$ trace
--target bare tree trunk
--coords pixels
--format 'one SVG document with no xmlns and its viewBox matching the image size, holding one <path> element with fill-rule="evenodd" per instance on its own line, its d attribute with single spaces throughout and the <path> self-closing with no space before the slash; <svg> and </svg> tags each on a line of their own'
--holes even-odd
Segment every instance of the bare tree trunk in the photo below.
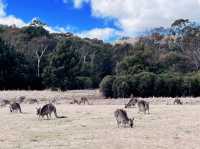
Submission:
<svg viewBox="0 0 200 149">
<path fill-rule="evenodd" d="M 37 72 L 37 76 L 40 77 L 40 59 L 38 59 Z"/>
<path fill-rule="evenodd" d="M 42 51 L 41 55 L 39 55 L 38 50 L 36 50 L 37 62 L 37 77 L 40 77 L 40 63 L 43 56 L 47 48 L 45 47 Z"/>
<path fill-rule="evenodd" d="M 86 61 L 86 56 L 84 56 L 83 64 L 84 63 L 85 65 Z"/>
</svg>

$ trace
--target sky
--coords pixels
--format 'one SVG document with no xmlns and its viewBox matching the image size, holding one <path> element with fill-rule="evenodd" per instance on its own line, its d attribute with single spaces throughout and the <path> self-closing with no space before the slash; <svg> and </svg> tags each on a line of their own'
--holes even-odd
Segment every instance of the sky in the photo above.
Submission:
<svg viewBox="0 0 200 149">
<path fill-rule="evenodd" d="M 28 25 L 34 18 L 38 18 L 44 22 L 48 25 L 47 29 L 51 32 L 71 32 L 81 37 L 96 38 L 106 41 L 111 42 L 121 37 L 126 36 L 136 36 L 140 32 L 156 27 L 169 27 L 172 22 L 177 19 L 183 18 L 188 19 L 199 22 L 200 20 L 200 0 L 0 0 L 0 24 L 11 25 L 15 24 L 16 26 L 21 27 Z"/>
</svg>

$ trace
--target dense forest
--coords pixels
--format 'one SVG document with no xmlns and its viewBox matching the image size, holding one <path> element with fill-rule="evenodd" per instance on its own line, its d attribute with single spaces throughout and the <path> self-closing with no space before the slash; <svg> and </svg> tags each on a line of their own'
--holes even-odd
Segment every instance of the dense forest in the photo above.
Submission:
<svg viewBox="0 0 200 149">
<path fill-rule="evenodd" d="M 44 27 L 45 24 L 38 20 L 34 20 L 30 25 L 20 28 L 13 26 L 0 26 L 0 90 L 15 89 L 25 89 L 30 90 L 35 89 L 39 90 L 44 89 L 61 90 L 97 88 L 100 87 L 100 89 L 106 97 L 129 97 L 130 95 L 146 97 L 151 96 L 200 96 L 200 26 L 197 24 L 188 20 L 180 19 L 173 22 L 170 28 L 165 28 L 162 27 L 153 29 L 145 35 L 135 38 L 133 43 L 124 41 L 116 44 L 109 44 L 97 39 L 81 38 L 76 36 L 71 33 L 49 33 Z"/>
</svg>

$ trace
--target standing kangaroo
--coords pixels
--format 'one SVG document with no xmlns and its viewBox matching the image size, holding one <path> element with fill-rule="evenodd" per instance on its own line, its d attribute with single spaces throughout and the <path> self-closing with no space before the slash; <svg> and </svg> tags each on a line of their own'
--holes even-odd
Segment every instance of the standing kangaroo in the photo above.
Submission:
<svg viewBox="0 0 200 149">
<path fill-rule="evenodd" d="M 149 102 L 143 100 L 139 100 L 135 98 L 134 100 L 133 98 L 132 104 L 135 105 L 137 103 L 139 111 L 137 112 L 144 112 L 145 115 L 147 111 L 149 115 L 150 114 L 149 109 Z"/>
<path fill-rule="evenodd" d="M 26 98 L 25 96 L 21 96 L 17 98 L 16 98 L 15 102 L 19 103 L 20 104 L 24 102 Z"/>
<path fill-rule="evenodd" d="M 10 107 L 10 112 L 18 111 L 18 112 L 22 113 L 21 108 L 19 103 L 13 102 L 15 103 L 10 104 L 9 109 Z"/>
<path fill-rule="evenodd" d="M 150 114 L 149 109 L 149 102 L 147 102 L 143 100 L 141 100 L 137 101 L 137 102 L 139 110 L 139 112 L 144 112 L 145 115 L 148 110 L 148 114 Z"/>
<path fill-rule="evenodd" d="M 176 98 L 173 103 L 175 104 L 182 105 L 183 104 L 180 99 Z"/>
<path fill-rule="evenodd" d="M 128 124 L 132 129 L 133 125 L 134 118 L 130 119 L 131 118 L 128 118 L 126 111 L 122 109 L 117 109 L 114 113 L 114 115 L 116 119 L 118 127 L 118 129 L 120 125 L 123 125 L 123 127 L 127 127 Z"/>
<path fill-rule="evenodd" d="M 41 115 L 42 119 L 45 115 L 46 116 L 48 120 L 49 119 L 49 115 L 51 119 L 51 115 L 53 111 L 56 118 L 67 118 L 64 116 L 58 116 L 56 111 L 56 107 L 51 103 L 50 103 L 45 105 L 41 108 L 38 108 L 37 110 L 37 114 L 39 117 L 39 119 Z"/>
<path fill-rule="evenodd" d="M 86 102 L 89 106 L 89 102 L 87 98 L 88 97 L 81 97 L 79 104 L 84 103 L 82 104 L 86 104 Z"/>
</svg>

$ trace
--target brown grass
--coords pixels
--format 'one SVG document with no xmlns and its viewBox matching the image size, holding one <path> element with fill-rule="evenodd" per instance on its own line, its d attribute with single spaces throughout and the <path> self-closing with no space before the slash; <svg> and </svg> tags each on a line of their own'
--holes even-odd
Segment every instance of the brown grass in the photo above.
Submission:
<svg viewBox="0 0 200 149">
<path fill-rule="evenodd" d="M 136 109 L 128 109 L 128 113 L 130 117 L 135 116 L 135 124 L 134 128 L 117 128 L 116 122 L 113 116 L 114 110 L 122 107 L 118 105 L 104 105 L 86 106 L 58 105 L 57 107 L 59 115 L 65 115 L 69 118 L 64 119 L 38 120 L 35 114 L 35 107 L 32 105 L 22 105 L 22 109 L 25 113 L 24 114 L 10 113 L 7 108 L 0 109 L 1 120 L 0 131 L 0 148 L 5 149 L 9 148 L 11 149 L 15 148 L 24 149 L 35 149 L 33 148 L 42 149 L 78 149 L 83 148 L 92 149 L 96 148 L 101 149 L 130 149 L 134 148 L 141 149 L 178 149 L 176 148 L 187 149 L 192 148 L 196 149 L 200 148 L 200 144 L 199 140 L 200 136 L 200 121 L 199 117 L 200 113 L 200 106 L 195 106 L 189 105 L 181 106 L 157 105 L 151 106 L 151 115 L 138 114 Z"/>
<path fill-rule="evenodd" d="M 117 128 L 116 122 L 112 113 L 118 108 L 123 108 L 122 100 L 115 100 L 112 99 L 108 100 L 100 100 L 98 103 L 96 99 L 93 105 L 82 105 L 56 104 L 58 115 L 63 115 L 68 117 L 65 119 L 39 120 L 35 114 L 35 107 L 38 105 L 21 104 L 22 108 L 23 114 L 14 113 L 10 113 L 8 107 L 0 108 L 1 121 L 0 124 L 0 149 L 59 149 L 124 149 L 200 149 L 200 117 L 199 119 L 200 111 L 200 105 L 194 105 L 186 104 L 182 106 L 178 105 L 168 105 L 164 102 L 160 104 L 156 102 L 150 105 L 150 115 L 144 115 L 140 113 L 137 113 L 137 108 L 127 109 L 129 117 L 135 117 L 135 124 L 134 128 Z M 164 100 L 169 102 L 169 99 Z M 198 99 L 192 99 L 195 101 Z"/>
</svg>

